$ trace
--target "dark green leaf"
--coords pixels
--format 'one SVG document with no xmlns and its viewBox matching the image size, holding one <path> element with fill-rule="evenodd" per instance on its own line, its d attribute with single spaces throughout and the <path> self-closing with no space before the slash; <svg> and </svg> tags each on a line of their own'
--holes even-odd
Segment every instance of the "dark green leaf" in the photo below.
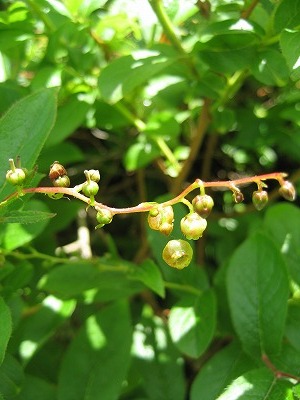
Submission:
<svg viewBox="0 0 300 400">
<path fill-rule="evenodd" d="M 300 305 L 297 301 L 297 303 L 290 303 L 288 307 L 288 311 L 286 325 L 285 334 L 290 343 L 299 351 L 300 351 Z"/>
<path fill-rule="evenodd" d="M 300 79 L 300 55 L 299 57 L 300 51 L 300 30 L 284 30 L 280 37 L 280 44 L 282 51 L 283 55 L 285 58 L 291 74 L 291 78 L 296 81 L 296 80 Z"/>
<path fill-rule="evenodd" d="M 56 214 L 40 211 L 36 210 L 22 211 L 18 210 L 16 211 L 11 211 L 0 217 L 0 223 L 15 223 L 26 224 L 35 223 L 51 218 L 53 218 Z"/>
<path fill-rule="evenodd" d="M 190 357 L 198 357 L 205 351 L 212 339 L 215 331 L 216 321 L 216 302 L 214 294 L 212 291 L 206 291 L 199 296 L 187 296 L 172 307 L 170 312 L 169 321 L 170 334 L 173 341 L 180 351 L 186 354 Z"/>
<path fill-rule="evenodd" d="M 52 400 L 56 398 L 56 390 L 53 384 L 51 384 L 40 378 L 29 375 L 25 375 L 25 380 L 22 387 L 19 397 L 17 397 L 17 400 L 30 400 L 35 399 Z"/>
<path fill-rule="evenodd" d="M 52 89 L 47 89 L 34 93 L 20 100 L 12 106 L 0 120 L 0 144 L 2 161 L 0 167 L 0 194 L 3 199 L 8 193 L 13 191 L 10 185 L 6 184 L 5 177 L 6 172 L 9 168 L 8 161 L 11 158 L 15 158 L 21 155 L 22 165 L 28 169 L 33 167 L 54 123 L 56 112 L 56 90 Z"/>
<path fill-rule="evenodd" d="M 8 307 L 2 298 L 1 296 L 0 298 L 0 322 L 1 320 L 0 329 L 0 366 L 2 363 L 5 355 L 6 349 L 12 330 L 12 323 L 10 311 Z"/>
<path fill-rule="evenodd" d="M 124 56 L 117 59 L 110 63 L 102 72 L 99 79 L 99 86 L 103 99 L 114 104 L 130 93 L 137 87 L 144 84 L 149 78 L 162 70 L 174 62 L 175 60 L 162 55 L 156 51 L 148 51 L 146 50 L 133 52 L 132 55 Z"/>
<path fill-rule="evenodd" d="M 139 266 L 138 266 L 133 270 L 132 277 L 134 279 L 140 280 L 143 283 L 150 289 L 157 293 L 159 296 L 164 297 L 165 295 L 165 290 L 164 283 L 162 277 L 161 272 L 155 263 L 151 260 L 146 260 Z"/>
<path fill-rule="evenodd" d="M 293 29 L 295 27 L 300 25 L 300 0 L 282 0 L 278 5 L 275 12 L 274 19 L 274 29 L 278 32 L 284 29 L 289 28 Z"/>
<path fill-rule="evenodd" d="M 58 392 L 58 400 L 80 400 L 89 398 L 95 400 L 111 400 L 120 398 L 120 394 L 122 389 L 122 383 L 126 376 L 129 363 L 132 335 L 132 331 L 128 307 L 125 302 L 121 302 L 106 307 L 97 313 L 89 317 L 70 346 L 64 358 L 59 379 Z"/>
<path fill-rule="evenodd" d="M 232 256 L 228 270 L 227 284 L 229 303 L 234 326 L 243 346 L 244 350 L 250 355 L 254 357 L 260 358 L 263 353 L 272 354 L 279 352 L 283 335 L 285 321 L 287 309 L 287 303 L 289 291 L 288 284 L 288 278 L 285 265 L 280 252 L 271 240 L 262 234 L 256 234 L 241 245 Z"/>
<path fill-rule="evenodd" d="M 286 61 L 280 52 L 272 49 L 267 49 L 267 50 L 260 52 L 252 59 L 251 66 L 251 70 L 253 75 L 258 81 L 267 85 L 283 87 L 287 83 L 289 76 L 289 72 Z"/>
<path fill-rule="evenodd" d="M 23 383 L 24 378 L 23 373 L 23 369 L 19 362 L 9 354 L 7 354 L 0 368 L 0 387 L 1 393 L 4 397 L 4 398 L 9 400 L 11 399 L 15 399 L 18 394 Z"/>
</svg>

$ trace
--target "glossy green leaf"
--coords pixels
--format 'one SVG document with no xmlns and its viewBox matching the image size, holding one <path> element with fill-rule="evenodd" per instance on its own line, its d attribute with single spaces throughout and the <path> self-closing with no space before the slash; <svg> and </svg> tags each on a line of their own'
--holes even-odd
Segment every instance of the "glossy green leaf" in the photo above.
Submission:
<svg viewBox="0 0 300 400">
<path fill-rule="evenodd" d="M 297 283 L 300 284 L 299 258 L 300 256 L 300 234 L 299 230 L 300 218 L 300 212 L 299 208 L 291 204 L 285 203 L 281 203 L 268 208 L 265 216 L 264 225 L 266 229 L 277 245 L 278 249 L 280 249 L 290 274 Z"/>
<path fill-rule="evenodd" d="M 122 383 L 126 376 L 129 363 L 132 335 L 132 331 L 128 306 L 125 302 L 120 302 L 106 307 L 88 318 L 80 330 L 70 346 L 63 360 L 59 379 L 58 390 L 58 400 L 80 400 L 89 398 L 95 400 L 110 400 L 120 398 L 120 394 L 122 389 Z"/>
<path fill-rule="evenodd" d="M 229 385 L 222 395 L 221 395 L 215 400 L 279 400 L 283 399 L 288 400 L 294 400 L 292 389 L 293 384 L 287 381 L 276 379 L 271 371 L 264 368 L 256 369 L 246 373 L 235 380 Z"/>
<path fill-rule="evenodd" d="M 242 343 L 244 350 L 250 355 L 254 357 L 260 358 L 263 353 L 274 354 L 279 352 L 284 331 L 284 327 L 287 309 L 287 303 L 289 292 L 287 271 L 280 252 L 272 240 L 261 234 L 257 234 L 248 239 L 236 250 L 231 259 L 229 265 L 227 279 L 227 286 L 230 309 L 234 326 L 238 336 Z"/>
<path fill-rule="evenodd" d="M 191 395 L 190 400 L 197 400 L 201 399 L 210 400 L 215 400 L 225 389 L 231 382 L 234 379 L 240 375 L 255 367 L 255 364 L 247 357 L 238 344 L 234 342 L 217 353 L 210 359 L 206 363 L 201 369 L 193 382 L 191 389 Z"/>
<path fill-rule="evenodd" d="M 1 296 L 0 299 L 0 318 L 1 322 L 0 327 L 0 366 L 3 361 L 5 355 L 6 349 L 12 330 L 12 323 L 10 310 L 2 298 Z"/>
<path fill-rule="evenodd" d="M 207 291 L 199 296 L 187 296 L 172 307 L 170 311 L 169 320 L 169 327 L 172 340 L 179 350 L 191 357 L 198 357 L 205 351 L 212 339 L 215 331 L 216 323 L 216 302 L 214 294 L 212 291 Z"/>
<path fill-rule="evenodd" d="M 168 58 L 156 51 L 148 51 L 138 51 L 134 52 L 130 55 L 121 57 L 110 63 L 102 72 L 99 79 L 99 87 L 103 99 L 111 103 L 115 103 L 132 92 L 137 87 L 144 84 L 148 79 L 172 64 L 175 60 L 171 58 Z"/>
<path fill-rule="evenodd" d="M 52 218 L 57 214 L 35 210 L 22 211 L 18 210 L 16 211 L 11 211 L 0 217 L 0 223 L 13 223 L 28 224 L 35 223 Z"/>
<path fill-rule="evenodd" d="M 291 79 L 296 80 L 300 79 L 300 30 L 289 30 L 285 29 L 282 33 L 280 37 L 280 44 L 283 55 L 285 58 L 291 74 Z"/>
<path fill-rule="evenodd" d="M 143 283 L 150 289 L 152 290 L 160 296 L 163 297 L 165 296 L 165 289 L 163 280 L 161 272 L 157 266 L 153 261 L 149 259 L 144 261 L 141 265 L 135 268 L 132 274 L 132 278 L 139 280 Z"/>
<path fill-rule="evenodd" d="M 287 83 L 289 76 L 289 72 L 287 64 L 285 59 L 282 54 L 278 51 L 271 49 L 267 49 L 267 50 L 260 52 L 252 59 L 251 64 L 251 71 L 253 75 L 258 81 L 267 85 L 283 87 Z"/>
<path fill-rule="evenodd" d="M 6 171 L 9 169 L 8 160 L 17 156 L 21 156 L 22 165 L 30 170 L 34 165 L 45 142 L 54 123 L 56 112 L 56 89 L 45 89 L 25 97 L 14 104 L 0 120 L 0 140 L 1 156 L 3 161 L 0 166 L 0 195 L 2 199 L 10 192 L 12 192 L 11 186 L 6 183 L 5 178 Z"/>
<path fill-rule="evenodd" d="M 279 2 L 275 12 L 273 22 L 275 30 L 278 32 L 284 29 L 289 28 L 293 29 L 295 27 L 300 25 L 300 0 L 283 0 Z"/>
</svg>

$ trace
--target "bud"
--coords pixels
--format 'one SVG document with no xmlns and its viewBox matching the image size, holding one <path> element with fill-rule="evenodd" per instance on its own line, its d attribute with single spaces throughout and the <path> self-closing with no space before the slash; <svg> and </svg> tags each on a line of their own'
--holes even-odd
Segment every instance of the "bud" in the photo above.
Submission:
<svg viewBox="0 0 300 400">
<path fill-rule="evenodd" d="M 26 177 L 26 172 L 21 168 L 16 168 L 13 170 L 8 170 L 6 174 L 6 181 L 15 186 L 22 185 Z"/>
<path fill-rule="evenodd" d="M 237 190 L 238 191 L 234 191 L 232 195 L 233 201 L 237 204 L 241 203 L 242 201 L 243 203 L 244 197 L 242 192 Z"/>
<path fill-rule="evenodd" d="M 193 206 L 194 210 L 197 214 L 203 218 L 207 218 L 209 215 L 214 205 L 214 202 L 211 196 L 204 194 L 206 195 L 197 195 L 192 201 Z"/>
<path fill-rule="evenodd" d="M 100 172 L 97 170 L 87 170 L 89 171 L 85 171 L 85 176 L 86 174 L 87 179 L 95 182 L 99 182 L 100 180 Z"/>
<path fill-rule="evenodd" d="M 57 178 L 52 180 L 53 186 L 58 187 L 69 187 L 70 185 L 70 180 L 68 176 L 66 175 L 62 175 L 64 176 L 60 176 Z"/>
<path fill-rule="evenodd" d="M 178 239 L 180 240 L 170 240 L 163 249 L 162 256 L 165 262 L 170 266 L 177 269 L 182 269 L 188 266 L 192 260 L 193 252 L 192 248 L 188 242 L 184 240 Z"/>
<path fill-rule="evenodd" d="M 99 189 L 99 187 L 97 183 L 91 180 L 89 182 L 85 182 L 82 187 L 82 191 L 86 196 L 91 197 L 89 196 L 94 196 L 98 193 Z"/>
<path fill-rule="evenodd" d="M 67 171 L 66 170 L 58 161 L 54 161 L 54 163 L 50 166 L 49 175 L 50 180 L 52 180 L 52 181 L 62 176 L 66 176 L 67 175 Z"/>
<path fill-rule="evenodd" d="M 267 192 L 262 190 L 257 190 L 259 191 L 254 191 L 252 195 L 252 200 L 253 204 L 257 210 L 262 210 L 266 205 L 268 201 L 268 194 Z"/>
<path fill-rule="evenodd" d="M 289 201 L 294 201 L 296 197 L 296 191 L 294 185 L 289 181 L 284 181 L 284 182 L 279 189 L 279 193 L 280 193 L 282 197 Z"/>
<path fill-rule="evenodd" d="M 183 218 L 181 220 L 180 226 L 182 232 L 188 240 L 198 240 L 201 236 L 202 238 L 203 233 L 207 226 L 207 221 L 195 212 L 193 212 L 188 214 Z"/>
<path fill-rule="evenodd" d="M 159 206 L 149 211 L 148 216 L 148 223 L 150 228 L 154 230 L 157 230 L 165 234 L 170 234 L 173 228 L 174 214 L 172 206 Z"/>
<path fill-rule="evenodd" d="M 96 218 L 99 223 L 96 228 L 99 228 L 103 226 L 112 222 L 113 216 L 112 212 L 109 210 L 104 208 L 100 208 L 102 209 L 99 209 L 96 215 Z"/>
</svg>

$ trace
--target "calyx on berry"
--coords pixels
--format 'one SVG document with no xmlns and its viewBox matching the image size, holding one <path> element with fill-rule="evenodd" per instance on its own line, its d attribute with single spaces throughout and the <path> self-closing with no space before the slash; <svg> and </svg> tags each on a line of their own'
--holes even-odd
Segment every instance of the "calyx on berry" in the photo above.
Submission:
<svg viewBox="0 0 300 400">
<path fill-rule="evenodd" d="M 296 191 L 294 185 L 289 181 L 284 181 L 280 188 L 279 187 L 279 192 L 283 198 L 284 197 L 286 200 L 290 201 L 294 201 L 296 197 Z"/>
<path fill-rule="evenodd" d="M 155 207 L 149 211 L 148 218 L 148 223 L 150 228 L 154 230 L 157 230 L 166 235 L 168 235 L 172 232 L 173 228 L 174 214 L 172 206 L 163 206 L 157 205 L 159 206 Z"/>
<path fill-rule="evenodd" d="M 96 218 L 99 223 L 100 224 L 96 226 L 96 230 L 98 228 L 104 227 L 103 226 L 108 224 L 112 222 L 113 216 L 112 212 L 110 210 L 103 208 L 97 210 Z"/>
<path fill-rule="evenodd" d="M 242 202 L 243 202 L 244 198 L 244 196 L 242 192 L 238 190 L 233 192 L 232 197 L 235 203 L 238 204 Z"/>
<path fill-rule="evenodd" d="M 193 208 L 196 213 L 203 218 L 207 218 L 209 215 L 214 205 L 214 202 L 211 196 L 205 194 L 203 195 L 197 195 L 192 201 Z"/>
<path fill-rule="evenodd" d="M 253 204 L 257 210 L 262 210 L 266 205 L 268 201 L 268 194 L 266 191 L 262 190 L 256 190 L 258 191 L 254 191 L 252 195 L 252 200 Z"/>
<path fill-rule="evenodd" d="M 163 250 L 162 255 L 163 259 L 168 265 L 172 267 L 180 270 L 188 266 L 192 260 L 193 252 L 191 245 L 187 241 L 179 239 L 180 240 L 170 240 L 166 245 Z"/>
<path fill-rule="evenodd" d="M 195 212 L 191 212 L 181 219 L 181 223 L 180 224 L 181 230 L 185 237 L 190 240 L 198 240 L 201 236 L 202 238 L 203 233 L 207 226 L 207 222 L 206 219 L 202 218 L 199 214 Z"/>
<path fill-rule="evenodd" d="M 23 184 L 26 178 L 26 174 L 27 170 L 18 166 L 18 167 L 15 166 L 14 161 L 13 159 L 9 159 L 10 168 L 12 168 L 6 172 L 6 180 L 11 184 L 17 186 L 19 186 Z"/>
</svg>

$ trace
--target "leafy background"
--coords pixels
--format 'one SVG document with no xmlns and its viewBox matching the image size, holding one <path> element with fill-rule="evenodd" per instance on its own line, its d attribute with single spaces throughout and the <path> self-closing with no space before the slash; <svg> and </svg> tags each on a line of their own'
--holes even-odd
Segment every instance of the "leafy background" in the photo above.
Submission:
<svg viewBox="0 0 300 400">
<path fill-rule="evenodd" d="M 54 201 L 42 195 L 25 196 L 0 209 L 0 400 L 150 399 L 154 400 L 299 399 L 300 353 L 299 253 L 300 243 L 299 229 L 300 213 L 296 203 L 288 204 L 279 198 L 276 184 L 269 182 L 269 205 L 262 212 L 253 212 L 251 201 L 252 186 L 243 188 L 245 203 L 234 205 L 229 191 L 210 192 L 216 202 L 204 237 L 193 244 L 195 255 L 192 264 L 183 271 L 173 270 L 162 261 L 161 252 L 168 239 L 147 228 L 145 215 L 116 216 L 109 226 L 95 231 L 95 213 L 75 200 Z M 115 207 L 128 207 L 144 201 L 163 200 L 177 194 L 193 179 L 218 180 L 278 171 L 287 172 L 298 189 L 300 146 L 300 57 L 300 0 L 209 0 L 202 1 L 184 0 L 37 0 L 13 1 L 3 0 L 0 6 L 0 136 L 1 159 L 0 174 L 1 201 L 14 190 L 4 181 L 9 159 L 21 156 L 23 166 L 30 169 L 38 164 L 38 172 L 30 185 L 50 186 L 47 176 L 50 163 L 57 159 L 66 166 L 73 186 L 82 183 L 84 169 L 99 169 L 101 174 L 99 201 Z M 182 238 L 178 223 L 187 211 L 182 204 L 175 208 L 175 228 L 171 238 Z M 81 236 L 88 233 L 88 242 Z"/>
</svg>

